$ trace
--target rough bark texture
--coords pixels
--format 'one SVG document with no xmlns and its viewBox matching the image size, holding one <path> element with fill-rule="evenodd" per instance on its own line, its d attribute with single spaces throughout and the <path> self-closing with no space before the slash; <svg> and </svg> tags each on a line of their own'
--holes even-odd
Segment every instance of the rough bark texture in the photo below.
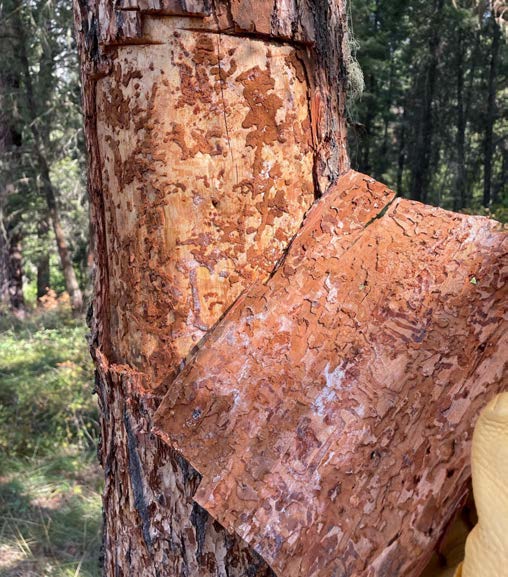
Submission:
<svg viewBox="0 0 508 577">
<path fill-rule="evenodd" d="M 277 2 L 221 2 L 128 0 L 123 2 L 75 0 L 76 26 L 81 53 L 85 121 L 90 162 L 89 185 L 94 236 L 96 292 L 93 311 L 91 345 L 97 368 L 97 389 L 102 415 L 102 445 L 99 452 L 106 474 L 104 560 L 106 575 L 251 577 L 272 574 L 266 563 L 237 537 L 228 534 L 191 500 L 200 478 L 184 460 L 151 434 L 152 417 L 161 397 L 193 348 L 249 284 L 270 274 L 311 204 L 348 166 L 342 109 L 344 75 L 342 54 L 345 16 L 343 2 L 311 2 L 298 6 Z"/>
<path fill-rule="evenodd" d="M 393 195 L 385 187 L 361 174 L 350 172 L 313 207 L 284 260 L 266 283 L 257 283 L 239 298 L 197 354 L 172 385 L 156 417 L 156 430 L 204 476 L 194 499 L 219 522 L 251 544 L 280 577 L 384 576 L 419 575 L 468 490 L 470 441 L 474 422 L 482 406 L 506 385 L 508 238 L 495 221 L 452 213 L 400 199 L 381 212 Z"/>
</svg>

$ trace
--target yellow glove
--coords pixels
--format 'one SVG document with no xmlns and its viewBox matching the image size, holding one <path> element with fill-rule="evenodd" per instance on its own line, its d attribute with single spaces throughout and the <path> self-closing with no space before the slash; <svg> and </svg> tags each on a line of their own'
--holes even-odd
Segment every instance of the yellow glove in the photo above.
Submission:
<svg viewBox="0 0 508 577">
<path fill-rule="evenodd" d="M 465 559 L 462 567 L 457 570 L 456 577 L 506 577 L 508 573 L 508 392 L 499 395 L 488 404 L 479 417 L 473 436 L 472 451 L 472 467 L 473 489 L 478 516 L 478 523 L 468 536 L 466 543 Z"/>
</svg>

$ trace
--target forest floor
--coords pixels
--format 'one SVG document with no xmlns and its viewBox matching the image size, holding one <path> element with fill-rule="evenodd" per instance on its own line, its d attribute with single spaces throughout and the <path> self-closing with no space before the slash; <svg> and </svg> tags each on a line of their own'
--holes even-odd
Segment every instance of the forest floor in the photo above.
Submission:
<svg viewBox="0 0 508 577">
<path fill-rule="evenodd" d="M 86 328 L 84 319 L 73 319 L 67 310 L 61 308 L 32 314 L 24 320 L 0 317 L 0 577 L 98 577 L 101 534 L 101 475 L 95 452 L 98 433 L 96 398 L 92 395 L 93 371 L 85 340 Z"/>
</svg>

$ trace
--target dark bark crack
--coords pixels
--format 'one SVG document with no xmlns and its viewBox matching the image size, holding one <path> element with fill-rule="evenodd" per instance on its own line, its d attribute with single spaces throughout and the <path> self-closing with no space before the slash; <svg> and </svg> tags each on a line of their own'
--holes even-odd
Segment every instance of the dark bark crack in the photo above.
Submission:
<svg viewBox="0 0 508 577">
<path fill-rule="evenodd" d="M 152 541 L 150 533 L 150 515 L 145 498 L 142 468 L 140 458 L 137 451 L 138 443 L 131 424 L 129 415 L 126 408 L 124 408 L 124 423 L 127 436 L 128 460 L 129 477 L 134 496 L 134 505 L 139 515 L 142 525 L 142 534 L 148 550 L 151 552 L 152 548 Z"/>
</svg>

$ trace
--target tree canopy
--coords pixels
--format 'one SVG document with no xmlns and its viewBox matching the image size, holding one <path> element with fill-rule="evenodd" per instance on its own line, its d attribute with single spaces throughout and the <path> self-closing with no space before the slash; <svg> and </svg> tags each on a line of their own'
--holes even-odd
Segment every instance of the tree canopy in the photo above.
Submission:
<svg viewBox="0 0 508 577">
<path fill-rule="evenodd" d="M 506 178 L 508 151 L 506 112 L 507 102 L 507 76 L 506 45 L 496 7 L 486 2 L 454 2 L 447 0 L 352 0 L 350 4 L 351 31 L 355 41 L 356 55 L 364 77 L 364 91 L 360 97 L 351 98 L 349 104 L 349 134 L 350 152 L 353 166 L 395 187 L 399 194 L 449 209 L 482 212 L 488 209 L 499 218 L 506 218 Z"/>
</svg>

